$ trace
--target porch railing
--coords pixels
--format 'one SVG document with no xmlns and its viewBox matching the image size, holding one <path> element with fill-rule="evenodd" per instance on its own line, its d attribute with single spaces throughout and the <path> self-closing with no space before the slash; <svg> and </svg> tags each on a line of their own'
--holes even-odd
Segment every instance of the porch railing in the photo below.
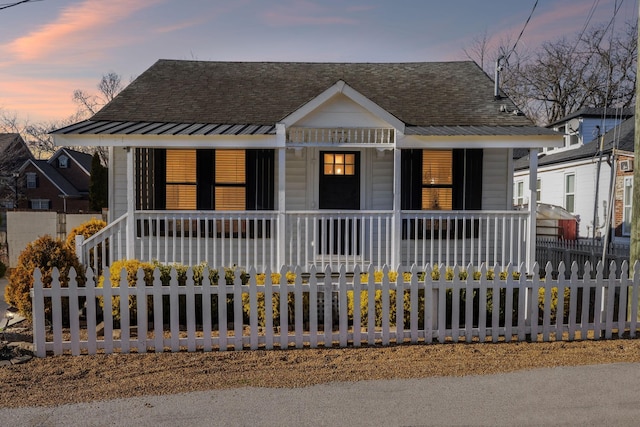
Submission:
<svg viewBox="0 0 640 427">
<path fill-rule="evenodd" d="M 417 265 L 468 265 L 519 264 L 526 261 L 528 213 L 520 211 L 402 211 L 397 218 L 392 211 L 289 211 L 284 214 L 274 211 L 135 211 L 134 249 L 129 251 L 139 260 L 194 265 L 205 262 L 210 266 L 254 266 L 258 269 L 275 268 L 283 264 L 322 268 L 344 265 L 348 270 L 356 266 L 400 264 L 404 266 Z M 84 263 L 99 272 L 113 261 L 126 256 L 126 214 L 78 246 Z"/>
<path fill-rule="evenodd" d="M 292 265 L 310 266 L 314 265 L 320 269 L 329 266 L 336 267 L 344 264 L 347 269 L 351 269 L 356 265 L 360 265 L 363 269 L 367 264 L 382 265 L 391 263 L 392 241 L 392 229 L 393 211 L 326 211 L 306 211 L 288 212 L 286 216 L 287 226 L 287 257 L 286 262 Z"/>
<path fill-rule="evenodd" d="M 103 268 L 110 265 L 112 261 L 125 258 L 126 254 L 126 231 L 128 214 L 124 214 L 104 228 L 86 240 L 80 235 L 76 237 L 76 253 L 81 264 L 86 266 L 90 266 L 97 275 L 102 274 Z"/>
<path fill-rule="evenodd" d="M 186 265 L 193 265 L 205 262 L 209 265 L 255 265 L 259 268 L 272 267 L 277 264 L 277 249 L 276 245 L 279 225 L 278 213 L 272 211 L 137 211 L 135 220 L 136 228 L 136 257 L 145 261 L 157 260 L 164 263 L 178 263 Z"/>
<path fill-rule="evenodd" d="M 402 238 L 401 257 L 403 265 L 424 265 L 428 263 L 432 265 L 466 265 L 470 263 L 478 267 L 482 264 L 491 265 L 495 264 L 506 265 L 510 263 L 517 265 L 526 261 L 526 250 L 528 219 L 528 213 L 523 211 L 402 211 Z"/>
</svg>

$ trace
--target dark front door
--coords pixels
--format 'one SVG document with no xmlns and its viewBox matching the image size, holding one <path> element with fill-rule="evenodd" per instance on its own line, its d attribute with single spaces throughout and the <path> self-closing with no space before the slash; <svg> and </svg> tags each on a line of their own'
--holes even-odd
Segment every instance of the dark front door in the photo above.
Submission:
<svg viewBox="0 0 640 427">
<path fill-rule="evenodd" d="M 322 163 L 320 168 L 319 191 L 319 208 L 329 210 L 360 210 L 360 175 L 359 152 L 321 152 Z M 318 235 L 319 247 L 319 254 L 348 255 L 355 255 L 360 254 L 360 219 L 348 218 L 319 220 Z"/>
<path fill-rule="evenodd" d="M 356 210 L 360 209 L 360 177 L 359 152 L 321 152 L 321 156 L 322 162 L 320 170 L 319 189 L 319 209 L 345 210 Z"/>
</svg>

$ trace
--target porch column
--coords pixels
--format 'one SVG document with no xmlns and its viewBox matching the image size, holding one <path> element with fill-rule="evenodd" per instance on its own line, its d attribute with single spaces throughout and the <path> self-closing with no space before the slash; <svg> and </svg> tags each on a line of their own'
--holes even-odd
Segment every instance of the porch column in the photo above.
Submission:
<svg viewBox="0 0 640 427">
<path fill-rule="evenodd" d="M 391 261 L 391 268 L 397 268 L 402 259 L 401 254 L 401 230 L 402 226 L 401 211 L 401 150 L 395 147 L 393 151 L 394 157 L 394 161 L 393 208 L 391 253 L 390 263 Z"/>
<path fill-rule="evenodd" d="M 276 261 L 278 265 L 272 266 L 275 271 L 279 271 L 280 267 L 285 264 L 286 260 L 286 212 L 286 199 L 285 194 L 286 182 L 286 130 L 284 124 L 276 124 L 276 130 L 278 146 L 277 152 L 278 156 L 277 168 L 278 174 L 278 221 L 276 249 L 277 253 Z"/>
<path fill-rule="evenodd" d="M 528 272 L 532 272 L 535 261 L 536 243 L 536 230 L 537 202 L 536 198 L 537 192 L 537 178 L 538 156 L 538 149 L 534 148 L 529 150 L 529 206 L 528 237 L 526 249 L 526 262 Z"/>
<path fill-rule="evenodd" d="M 127 193 L 127 216 L 126 225 L 127 223 L 126 232 L 126 258 L 131 259 L 135 258 L 135 195 L 134 162 L 133 154 L 134 150 L 130 147 L 126 147 L 126 157 Z"/>
</svg>

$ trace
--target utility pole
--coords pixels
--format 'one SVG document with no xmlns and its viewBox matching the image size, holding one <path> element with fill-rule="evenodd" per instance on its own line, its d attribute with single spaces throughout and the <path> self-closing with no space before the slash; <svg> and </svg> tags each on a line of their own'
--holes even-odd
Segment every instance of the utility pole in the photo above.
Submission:
<svg viewBox="0 0 640 427">
<path fill-rule="evenodd" d="M 640 259 L 640 104 L 639 99 L 640 87 L 639 83 L 640 79 L 636 72 L 636 97 L 634 121 L 635 126 L 634 145 L 634 172 L 633 199 L 631 221 L 630 262 L 630 268 L 633 268 L 634 263 Z M 637 68 L 640 69 L 640 55 L 637 60 Z M 639 29 L 638 46 L 640 48 L 640 27 Z M 640 22 L 640 5 L 639 3 L 638 16 Z"/>
</svg>

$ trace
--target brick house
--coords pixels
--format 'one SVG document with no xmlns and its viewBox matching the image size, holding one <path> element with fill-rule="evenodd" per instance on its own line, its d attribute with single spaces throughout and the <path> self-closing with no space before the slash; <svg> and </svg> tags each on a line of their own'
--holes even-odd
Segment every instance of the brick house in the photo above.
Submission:
<svg viewBox="0 0 640 427">
<path fill-rule="evenodd" d="M 66 148 L 62 148 L 57 151 L 47 160 L 36 160 L 32 158 L 25 161 L 19 171 L 21 178 L 21 191 L 22 197 L 18 205 L 19 209 L 42 210 L 50 210 L 58 212 L 71 213 L 87 212 L 89 208 L 89 186 L 92 156 L 88 154 Z"/>
</svg>

